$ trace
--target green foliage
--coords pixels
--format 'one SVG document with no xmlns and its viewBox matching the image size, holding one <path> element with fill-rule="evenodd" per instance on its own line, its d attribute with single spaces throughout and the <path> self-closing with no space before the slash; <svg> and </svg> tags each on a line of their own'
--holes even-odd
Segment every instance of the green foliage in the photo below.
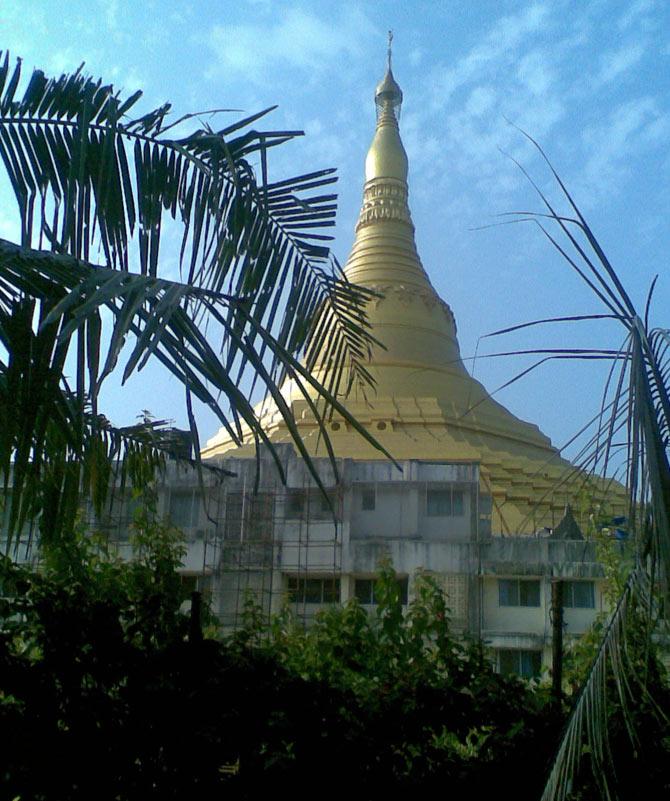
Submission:
<svg viewBox="0 0 670 801">
<path fill-rule="evenodd" d="M 255 800 L 262 792 L 289 795 L 299 786 L 313 786 L 326 798 L 340 797 L 355 787 L 358 798 L 379 799 L 407 792 L 437 792 L 461 796 L 513 785 L 520 801 L 537 798 L 562 722 L 545 688 L 496 674 L 480 647 L 453 634 L 445 597 L 430 576 L 416 576 L 413 602 L 403 614 L 396 577 L 388 565 L 382 566 L 376 593 L 378 607 L 369 614 L 356 602 L 326 610 L 305 630 L 286 610 L 264 627 L 250 596 L 246 606 L 247 628 L 223 641 L 189 637 L 189 624 L 181 609 L 184 596 L 174 572 L 182 553 L 175 531 L 156 520 L 150 504 L 136 516 L 138 561 L 122 562 L 78 528 L 70 543 L 36 573 L 5 562 L 0 638 L 0 736 L 4 744 L 0 794 L 26 801 L 139 800 L 226 796 Z M 627 741 L 622 730 L 613 738 L 616 759 L 627 765 Z M 583 799 L 599 797 L 586 778 Z"/>
<path fill-rule="evenodd" d="M 104 539 L 91 536 L 79 524 L 67 539 L 42 549 L 43 561 L 38 572 L 4 559 L 1 566 L 3 599 L 0 603 L 0 736 L 6 745 L 3 756 L 4 767 L 0 779 L 1 794 L 18 792 L 22 801 L 33 799 L 107 797 L 104 781 L 113 782 L 116 775 L 128 778 L 128 757 L 121 752 L 119 738 L 126 729 L 131 712 L 127 696 L 132 685 L 157 656 L 183 644 L 189 623 L 181 610 L 185 597 L 176 570 L 183 554 L 179 533 L 157 520 L 150 506 L 141 509 L 136 519 L 136 560 L 127 563 L 115 556 Z M 106 759 L 118 759 L 119 765 L 105 765 Z M 95 790 L 96 777 L 104 786 Z"/>
<path fill-rule="evenodd" d="M 599 650 L 609 617 L 622 595 L 634 564 L 634 544 L 631 540 L 616 540 L 608 526 L 611 519 L 607 516 L 599 520 L 591 516 L 587 536 L 595 543 L 597 560 L 604 570 L 603 597 L 605 609 L 597 613 L 594 622 L 584 634 L 570 642 L 566 651 L 564 667 L 564 678 L 565 690 L 572 695 L 582 686 L 588 675 Z M 629 632 L 641 631 L 640 609 L 637 613 L 631 612 L 631 618 L 625 622 Z"/>
<path fill-rule="evenodd" d="M 102 640 L 111 630 L 106 626 L 96 633 L 93 619 L 111 604 L 118 611 L 120 628 L 113 637 L 116 643 L 121 631 L 132 640 L 140 636 L 143 646 L 162 646 L 183 634 L 185 621 L 180 609 L 185 597 L 177 570 L 185 553 L 181 532 L 160 520 L 155 513 L 155 496 L 150 487 L 143 495 L 134 519 L 134 559 L 127 562 L 117 556 L 105 537 L 90 533 L 79 523 L 70 534 L 56 545 L 49 543 L 40 549 L 42 560 L 38 572 L 3 559 L 3 591 L 6 596 L 3 620 L 18 635 L 22 632 L 44 632 L 43 625 L 57 626 L 59 632 L 71 631 L 75 637 L 82 637 L 81 648 L 86 649 L 86 638 L 94 635 Z M 87 622 L 80 619 L 85 610 L 91 611 Z"/>
<path fill-rule="evenodd" d="M 458 640 L 450 633 L 449 613 L 443 594 L 432 577 L 418 573 L 414 583 L 414 596 L 405 615 L 403 610 L 398 581 L 393 568 L 387 563 L 381 565 L 375 591 L 377 602 L 373 612 L 367 613 L 354 598 L 342 606 L 332 606 L 320 612 L 311 626 L 306 629 L 296 621 L 288 610 L 271 621 L 265 645 L 291 670 L 307 678 L 327 681 L 336 686 L 353 689 L 365 696 L 375 696 L 382 687 L 385 692 L 394 692 L 397 684 L 401 687 L 410 687 L 423 681 L 435 687 L 448 679 L 460 678 L 470 669 L 477 670 L 484 665 L 481 650 L 469 643 Z"/>
<path fill-rule="evenodd" d="M 179 551 L 172 534 L 143 511 L 138 520 L 142 557 L 133 564 L 118 561 L 78 531 L 68 554 L 36 574 L 6 563 L 0 653 L 3 695 L 0 699 L 0 734 L 4 743 L 0 792 L 7 797 L 20 794 L 22 801 L 98 799 L 179 799 L 187 796 L 257 798 L 262 791 L 289 795 L 302 782 L 313 784 L 326 799 L 355 789 L 360 798 L 380 798 L 403 790 L 482 791 L 492 782 L 509 783 L 522 768 L 527 776 L 518 797 L 532 799 L 541 783 L 543 761 L 558 729 L 542 694 L 520 680 L 500 678 L 475 646 L 459 642 L 450 632 L 444 598 L 430 578 L 417 578 L 417 594 L 407 615 L 402 615 L 394 572 L 385 566 L 378 587 L 379 609 L 371 616 L 355 603 L 325 612 L 308 632 L 300 629 L 287 613 L 273 621 L 271 629 L 261 628 L 252 604 L 248 603 L 248 629 L 224 642 L 209 639 L 188 641 L 178 584 L 173 581 Z M 534 770 L 523 764 L 531 746 L 536 756 Z"/>
<path fill-rule="evenodd" d="M 555 734 L 561 721 L 553 717 L 548 692 L 517 678 L 504 678 L 495 672 L 481 645 L 453 634 L 445 595 L 431 576 L 420 573 L 415 577 L 413 599 L 403 613 L 398 580 L 390 564 L 381 564 L 375 591 L 377 605 L 369 613 L 355 600 L 320 611 L 307 629 L 286 609 L 264 628 L 259 615 L 249 614 L 250 625 L 241 635 L 244 644 L 253 644 L 254 651 L 279 662 L 290 674 L 308 682 L 322 683 L 350 700 L 341 710 L 341 725 L 357 742 L 357 759 L 365 762 L 365 769 L 384 787 L 428 788 L 441 782 L 444 788 L 485 787 L 495 774 L 501 781 L 519 767 L 518 758 L 534 739 L 542 735 L 545 746 Z M 525 792 L 529 798 L 540 789 L 542 778 L 541 757 L 536 772 L 527 771 Z M 239 633 L 231 639 L 239 645 Z"/>
<path fill-rule="evenodd" d="M 592 760 L 590 767 L 580 769 L 578 784 L 596 794 L 609 792 L 599 777 L 607 772 L 609 788 L 621 799 L 639 795 L 643 782 L 652 797 L 669 790 L 663 767 L 670 756 L 670 739 L 667 735 L 670 710 L 670 686 L 661 656 L 659 643 L 651 634 L 659 622 L 655 614 L 651 616 L 648 601 L 632 594 L 616 647 L 624 653 L 627 667 L 626 691 L 630 698 L 635 698 L 634 704 L 619 692 L 615 671 L 606 677 L 608 736 L 608 748 L 619 756 L 612 763 L 590 749 L 584 751 Z M 629 538 L 616 540 L 605 520 L 592 519 L 589 534 L 596 544 L 597 557 L 605 572 L 604 595 L 606 610 L 600 612 L 587 632 L 571 643 L 566 653 L 564 676 L 567 693 L 577 699 L 589 681 L 609 632 L 610 618 L 621 598 L 629 596 L 629 583 L 635 560 L 635 543 Z"/>
</svg>

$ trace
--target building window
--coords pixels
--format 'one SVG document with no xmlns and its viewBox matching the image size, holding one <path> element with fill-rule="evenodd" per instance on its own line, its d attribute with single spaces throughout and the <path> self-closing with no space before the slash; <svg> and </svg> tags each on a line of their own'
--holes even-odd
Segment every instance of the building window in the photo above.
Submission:
<svg viewBox="0 0 670 801">
<path fill-rule="evenodd" d="M 334 510 L 335 506 L 335 499 L 333 495 L 329 493 L 327 496 L 320 492 L 319 491 L 317 500 L 315 505 L 318 511 L 319 512 L 326 515 L 332 515 L 332 510 L 330 504 L 332 504 Z"/>
<path fill-rule="evenodd" d="M 512 607 L 540 607 L 540 580 L 501 579 L 498 581 L 499 597 L 499 606 Z"/>
<path fill-rule="evenodd" d="M 377 579 L 355 579 L 354 590 L 354 594 L 361 605 L 374 605 L 378 604 L 378 599 L 376 593 L 376 589 Z M 398 587 L 400 595 L 401 605 L 407 605 L 408 601 L 408 577 L 402 577 L 397 579 Z"/>
<path fill-rule="evenodd" d="M 593 581 L 565 581 L 563 588 L 563 600 L 565 608 L 595 609 L 595 590 Z"/>
<path fill-rule="evenodd" d="M 326 496 L 319 490 L 310 493 L 309 502 L 309 518 L 315 520 L 332 520 L 335 512 L 335 518 L 339 520 L 339 508 L 338 497 L 335 492 L 329 491 Z"/>
<path fill-rule="evenodd" d="M 508 675 L 515 674 L 527 678 L 532 678 L 540 676 L 541 666 L 541 652 L 532 650 L 508 649 L 500 649 L 498 652 L 498 670 L 503 675 Z"/>
<path fill-rule="evenodd" d="M 463 516 L 464 512 L 464 499 L 463 492 L 459 490 L 454 490 L 450 489 L 428 489 L 426 495 L 426 514 L 431 517 L 458 516 Z"/>
<path fill-rule="evenodd" d="M 190 601 L 192 593 L 196 591 L 200 592 L 206 602 L 208 602 L 211 594 L 211 581 L 210 577 L 202 574 L 184 573 L 179 573 L 180 584 L 186 598 Z"/>
<path fill-rule="evenodd" d="M 112 495 L 99 518 L 92 509 L 89 513 L 95 520 L 95 526 L 97 530 L 105 533 L 111 541 L 116 543 L 127 542 L 133 533 L 132 527 L 136 510 L 141 506 L 141 502 L 130 494 L 118 493 L 112 489 Z M 21 531 L 22 537 L 30 533 L 31 527 L 27 523 Z"/>
<path fill-rule="evenodd" d="M 340 580 L 337 578 L 306 578 L 288 577 L 288 598 L 291 603 L 312 604 L 320 604 L 339 603 L 340 599 Z"/>
<path fill-rule="evenodd" d="M 226 496 L 225 536 L 227 540 L 251 541 L 268 541 L 272 539 L 273 533 L 274 507 L 274 498 L 272 494 L 267 492 L 252 493 L 228 492 Z M 288 499 L 286 505 L 286 515 L 290 516 Z"/>
<path fill-rule="evenodd" d="M 272 494 L 267 492 L 258 492 L 260 493 L 247 495 L 245 505 L 244 538 L 249 541 L 271 541 L 273 536 L 274 504 L 274 498 Z"/>
<path fill-rule="evenodd" d="M 364 489 L 361 493 L 361 510 L 364 512 L 373 512 L 377 507 L 377 497 L 373 489 Z"/>
<path fill-rule="evenodd" d="M 305 504 L 305 493 L 300 490 L 289 490 L 286 497 L 286 517 L 290 519 L 295 519 L 300 518 L 303 516 Z"/>
<path fill-rule="evenodd" d="M 192 528 L 197 526 L 199 521 L 199 516 L 200 496 L 195 492 L 191 491 L 183 492 L 173 491 L 170 493 L 169 506 L 169 515 L 171 523 L 178 528 Z"/>
</svg>

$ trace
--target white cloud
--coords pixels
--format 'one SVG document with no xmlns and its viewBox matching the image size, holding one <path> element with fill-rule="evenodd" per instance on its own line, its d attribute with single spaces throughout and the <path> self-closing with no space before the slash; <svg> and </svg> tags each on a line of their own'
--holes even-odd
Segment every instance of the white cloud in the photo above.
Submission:
<svg viewBox="0 0 670 801">
<path fill-rule="evenodd" d="M 433 104 L 440 107 L 460 87 L 467 83 L 491 65 L 495 64 L 497 68 L 514 62 L 515 52 L 526 39 L 536 33 L 548 22 L 549 10 L 545 4 L 535 3 L 517 14 L 504 17 L 495 23 L 479 45 L 475 46 L 456 66 L 435 76 L 433 98 Z"/>
<path fill-rule="evenodd" d="M 116 64 L 108 72 L 108 76 L 113 82 L 115 89 L 121 90 L 124 96 L 128 96 L 140 88 L 145 94 L 150 87 L 150 83 L 147 77 L 139 72 L 138 69 L 132 66 L 125 68 Z"/>
<path fill-rule="evenodd" d="M 617 27 L 622 31 L 626 30 L 639 21 L 640 17 L 644 16 L 657 9 L 657 4 L 656 0 L 638 0 L 629 4 L 626 10 L 617 21 Z"/>
<path fill-rule="evenodd" d="M 477 86 L 470 94 L 465 105 L 465 110 L 468 115 L 475 116 L 480 116 L 491 111 L 496 101 L 496 94 L 494 90 L 491 86 Z"/>
<path fill-rule="evenodd" d="M 117 31 L 119 27 L 119 4 L 118 0 L 101 0 L 101 4 L 106 23 L 110 31 Z"/>
<path fill-rule="evenodd" d="M 579 13 L 566 17 L 570 3 L 537 3 L 494 22 L 479 39 L 451 68 L 436 67 L 424 101 L 413 104 L 419 110 L 408 133 L 402 133 L 419 158 L 412 155 L 412 169 L 423 170 L 444 191 L 456 176 L 488 206 L 506 207 L 517 188 L 508 163 L 500 154 L 501 149 L 526 164 L 532 164 L 533 155 L 518 132 L 503 121 L 509 119 L 544 145 L 572 186 L 579 187 L 588 202 L 622 190 L 632 160 L 667 139 L 670 122 L 660 98 L 641 91 L 634 81 L 621 81 L 638 71 L 655 36 L 643 22 L 644 15 L 658 6 L 650 3 L 636 3 L 624 41 L 618 41 L 616 18 L 612 19 L 606 2 L 586 4 Z M 604 85 L 616 90 L 618 105 L 613 114 L 596 119 L 594 110 L 601 105 L 600 90 Z M 442 176 L 423 154 L 428 152 L 441 153 Z M 585 136 L 568 133 L 586 125 Z M 584 63 L 592 63 L 592 70 L 584 72 Z M 633 37 L 633 24 L 641 33 Z"/>
<path fill-rule="evenodd" d="M 171 10 L 169 17 L 171 23 L 181 26 L 193 24 L 193 7 L 189 4 L 181 4 L 179 8 Z"/>
<path fill-rule="evenodd" d="M 640 133 L 640 143 L 646 145 L 652 146 L 664 143 L 668 140 L 670 133 L 670 114 L 659 114 L 659 116 L 648 122 Z"/>
<path fill-rule="evenodd" d="M 360 8 L 343 6 L 340 10 L 338 19 L 327 20 L 301 8 L 281 6 L 283 13 L 272 21 L 255 24 L 216 25 L 209 31 L 208 44 L 216 55 L 218 71 L 237 74 L 256 83 L 275 80 L 277 71 L 286 68 L 321 76 L 325 70 L 336 68 L 337 61 L 344 59 L 350 62 L 365 55 L 371 38 L 378 36 L 377 30 Z"/>
<path fill-rule="evenodd" d="M 82 15 L 76 22 L 74 27 L 79 27 L 89 35 L 98 38 L 102 38 L 118 46 L 131 41 L 136 34 L 128 24 L 128 10 L 123 8 L 119 0 L 96 0 L 100 10 L 100 14 Z"/>
<path fill-rule="evenodd" d="M 551 56 L 546 50 L 536 49 L 520 57 L 518 62 L 517 75 L 524 87 L 530 91 L 532 95 L 539 96 L 547 94 L 550 90 L 554 81 L 550 66 Z"/>
<path fill-rule="evenodd" d="M 556 97 L 545 98 L 542 103 L 535 104 L 529 103 L 518 103 L 517 112 L 514 117 L 513 122 L 539 140 L 545 139 L 555 126 L 566 117 L 566 106 L 557 93 Z"/>
<path fill-rule="evenodd" d="M 421 180 L 431 180 L 431 187 L 447 191 L 454 181 L 467 182 L 467 191 L 472 193 L 475 205 L 484 203 L 486 208 L 495 209 L 509 206 L 511 194 L 518 189 L 519 180 L 500 150 L 522 159 L 525 152 L 525 142 L 519 133 L 505 122 L 507 118 L 544 141 L 567 114 L 560 68 L 580 41 L 572 29 L 564 30 L 561 38 L 551 34 L 556 28 L 556 8 L 537 3 L 494 22 L 479 42 L 466 53 L 452 69 L 437 68 L 433 74 L 432 88 L 427 89 L 427 102 L 414 104 L 419 110 L 408 129 L 408 119 L 403 117 L 403 133 L 413 169 L 422 173 Z M 459 196 L 462 207 L 463 190 L 461 186 Z"/>
<path fill-rule="evenodd" d="M 583 137 L 586 152 L 590 154 L 583 171 L 582 178 L 586 185 L 591 187 L 592 196 L 597 199 L 610 193 L 614 187 L 620 186 L 622 181 L 631 169 L 631 165 L 650 147 L 654 146 L 667 137 L 670 129 L 670 114 L 661 110 L 654 98 L 647 96 L 622 103 L 612 110 L 609 116 L 600 123 L 585 130 Z"/>
<path fill-rule="evenodd" d="M 617 50 L 603 54 L 600 61 L 601 65 L 600 71 L 594 81 L 599 85 L 607 84 L 620 77 L 623 73 L 628 71 L 638 63 L 645 53 L 645 49 L 642 43 L 638 42 L 634 42 L 625 45 Z"/>
<path fill-rule="evenodd" d="M 410 51 L 409 56 L 409 62 L 413 67 L 417 67 L 421 63 L 423 59 L 425 54 L 423 48 L 419 47 L 415 47 Z"/>
</svg>

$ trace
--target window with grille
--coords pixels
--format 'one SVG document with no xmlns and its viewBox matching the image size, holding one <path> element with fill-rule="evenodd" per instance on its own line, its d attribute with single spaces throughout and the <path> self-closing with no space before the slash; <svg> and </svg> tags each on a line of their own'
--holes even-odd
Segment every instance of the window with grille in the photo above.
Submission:
<svg viewBox="0 0 670 801">
<path fill-rule="evenodd" d="M 449 488 L 443 489 L 428 489 L 426 495 L 426 514 L 430 517 L 455 517 L 464 515 L 464 498 L 463 491 Z"/>
<path fill-rule="evenodd" d="M 286 500 L 286 517 L 292 519 L 302 518 L 305 510 L 305 493 L 301 490 L 291 490 L 287 493 Z"/>
<path fill-rule="evenodd" d="M 374 511 L 376 508 L 376 494 L 374 488 L 367 488 L 362 490 L 361 497 L 361 511 Z"/>
<path fill-rule="evenodd" d="M 509 649 L 500 649 L 498 652 L 498 670 L 503 675 L 508 675 L 515 674 L 527 678 L 539 677 L 541 670 L 541 652 L 533 650 Z"/>
<path fill-rule="evenodd" d="M 321 520 L 332 519 L 334 509 L 337 517 L 339 515 L 338 496 L 330 491 L 326 497 L 321 491 L 315 491 L 308 493 L 303 490 L 289 490 L 286 496 L 285 507 L 285 514 L 288 519 L 299 519 L 306 518 L 308 510 L 310 519 Z"/>
<path fill-rule="evenodd" d="M 142 506 L 141 498 L 132 493 L 113 494 L 108 507 L 101 522 L 102 526 L 109 531 L 112 538 L 122 542 L 129 540 L 133 532 L 133 527 L 136 513 Z"/>
<path fill-rule="evenodd" d="M 288 598 L 291 603 L 312 604 L 319 604 L 340 603 L 340 579 L 328 577 L 322 578 L 310 578 L 288 577 Z"/>
<path fill-rule="evenodd" d="M 245 539 L 249 541 L 271 541 L 273 534 L 274 506 L 274 496 L 270 493 L 259 493 L 247 497 L 246 522 Z"/>
<path fill-rule="evenodd" d="M 563 604 L 565 608 L 595 609 L 595 589 L 593 581 L 565 581 L 563 584 Z"/>
<path fill-rule="evenodd" d="M 211 577 L 206 575 L 189 573 L 180 573 L 179 576 L 181 586 L 187 599 L 190 599 L 192 593 L 196 591 L 200 592 L 205 600 L 209 600 L 211 593 Z"/>
<path fill-rule="evenodd" d="M 498 580 L 499 600 L 499 606 L 504 607 L 540 607 L 540 580 L 504 579 Z"/>
<path fill-rule="evenodd" d="M 169 515 L 171 523 L 178 528 L 191 528 L 198 526 L 200 498 L 196 492 L 190 491 L 185 492 L 173 491 L 170 493 L 169 508 Z"/>
<path fill-rule="evenodd" d="M 310 494 L 309 501 L 309 511 L 311 519 L 320 520 L 332 520 L 333 512 L 338 520 L 339 518 L 339 505 L 337 495 L 333 492 L 328 492 L 326 496 L 320 491 L 315 491 Z"/>
<path fill-rule="evenodd" d="M 354 590 L 355 596 L 359 602 L 364 605 L 374 605 L 378 604 L 376 589 L 377 580 L 373 578 L 363 578 L 361 579 L 355 579 Z M 401 603 L 406 606 L 408 602 L 408 577 L 402 577 L 397 579 Z"/>
</svg>

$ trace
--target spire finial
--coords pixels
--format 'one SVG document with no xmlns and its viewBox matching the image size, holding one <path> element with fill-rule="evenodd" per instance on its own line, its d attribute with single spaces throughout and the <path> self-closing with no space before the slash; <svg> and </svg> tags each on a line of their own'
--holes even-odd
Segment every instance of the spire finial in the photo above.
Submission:
<svg viewBox="0 0 670 801">
<path fill-rule="evenodd" d="M 389 29 L 388 34 L 387 59 L 387 71 L 382 81 L 378 84 L 375 94 L 375 102 L 377 106 L 377 117 L 379 123 L 383 119 L 387 121 L 397 123 L 398 118 L 403 96 L 402 91 L 393 76 L 392 69 L 392 53 L 393 31 Z"/>
</svg>

